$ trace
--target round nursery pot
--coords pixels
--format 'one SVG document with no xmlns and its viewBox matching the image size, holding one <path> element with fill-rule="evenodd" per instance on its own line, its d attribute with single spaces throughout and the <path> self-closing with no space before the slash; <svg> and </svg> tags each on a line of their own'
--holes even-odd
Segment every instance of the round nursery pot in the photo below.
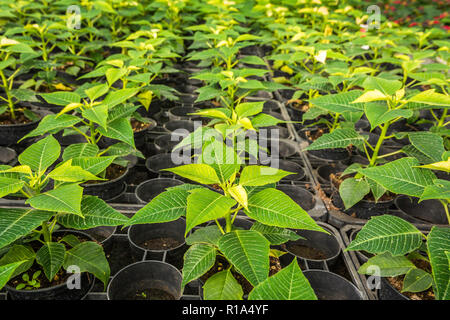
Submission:
<svg viewBox="0 0 450 320">
<path fill-rule="evenodd" d="M 156 121 L 152 119 L 147 119 L 150 121 L 147 126 L 141 129 L 135 129 L 134 134 L 134 139 L 136 148 L 140 150 L 141 149 L 145 147 L 147 133 L 154 129 L 157 125 Z M 132 120 L 132 124 L 134 128 L 135 127 L 135 123 L 138 123 Z"/>
<path fill-rule="evenodd" d="M 1 147 L 0 145 L 0 165 L 9 165 L 14 166 L 17 161 L 17 155 L 16 151 L 10 148 L 6 147 Z"/>
<path fill-rule="evenodd" d="M 146 167 L 156 178 L 158 175 L 167 176 L 165 177 L 174 175 L 173 174 L 169 172 L 161 170 L 171 168 L 178 166 L 178 164 L 175 164 L 172 159 L 172 154 L 168 153 L 163 153 L 165 154 L 158 154 L 148 158 L 146 161 Z"/>
<path fill-rule="evenodd" d="M 289 265 L 296 256 L 299 263 L 303 268 L 312 269 L 327 269 L 335 264 L 341 252 L 340 244 L 334 235 L 321 232 L 308 230 L 295 230 L 296 233 L 304 239 L 294 240 L 296 241 L 289 241 L 281 246 L 289 253 L 280 257 L 280 262 L 285 266 Z"/>
<path fill-rule="evenodd" d="M 363 300 L 363 297 L 361 293 L 355 285 L 346 279 L 338 275 L 328 271 L 320 270 L 308 270 L 303 272 L 305 276 L 309 282 L 319 300 Z"/>
<path fill-rule="evenodd" d="M 265 101 L 263 107 L 263 111 L 264 113 L 273 112 L 279 112 L 280 108 L 280 103 L 274 100 L 270 99 Z"/>
<path fill-rule="evenodd" d="M 179 180 L 170 178 L 154 178 L 156 179 L 151 179 L 143 182 L 136 187 L 135 194 L 137 198 L 140 202 L 145 204 L 149 202 L 154 198 L 163 192 L 168 188 L 177 186 L 183 184 L 183 182 Z"/>
<path fill-rule="evenodd" d="M 259 143 L 261 148 L 267 148 L 270 152 L 269 157 L 288 158 L 296 154 L 298 146 L 294 141 L 278 138 L 280 139 L 272 139 L 260 139 Z"/>
<path fill-rule="evenodd" d="M 84 189 L 84 195 L 91 195 L 96 196 L 105 201 L 111 200 L 119 196 L 125 192 L 126 186 L 125 181 L 129 172 L 129 168 L 127 167 L 122 175 L 112 180 L 107 181 L 103 182 L 88 184 L 85 183 L 81 185 Z"/>
<path fill-rule="evenodd" d="M 344 171 L 346 167 L 338 163 L 331 163 L 329 164 L 322 165 L 317 168 L 318 179 L 321 184 L 329 184 L 330 182 L 330 175 L 332 174 L 336 174 Z"/>
<path fill-rule="evenodd" d="M 143 256 L 145 260 L 155 260 L 164 261 L 180 269 L 183 267 L 183 257 L 188 247 L 185 243 L 185 237 L 186 223 L 184 218 L 181 218 L 172 222 L 136 225 L 131 226 L 128 231 L 128 238 L 130 245 L 132 254 L 137 260 L 141 260 Z"/>
<path fill-rule="evenodd" d="M 315 206 L 316 202 L 315 198 L 313 194 L 307 190 L 299 186 L 291 185 L 278 185 L 276 188 L 286 194 L 306 211 L 312 210 Z"/>
<path fill-rule="evenodd" d="M 107 300 L 179 300 L 182 294 L 181 289 L 182 276 L 179 270 L 167 263 L 156 261 L 142 261 L 130 265 L 119 271 L 109 284 L 107 291 Z"/>
<path fill-rule="evenodd" d="M 71 282 L 65 282 L 55 286 L 51 287 L 34 290 L 18 290 L 8 285 L 5 286 L 9 296 L 13 300 L 82 300 L 92 289 L 95 282 L 94 276 L 85 272 L 80 274 L 79 282 L 80 286 L 78 289 L 77 287 L 70 289 L 68 284 L 76 285 L 76 279 L 72 282 L 70 278 L 66 280 Z M 96 241 L 88 234 L 83 232 L 72 230 L 58 230 L 53 233 L 54 236 L 62 237 L 67 234 L 71 234 L 89 241 Z"/>
<path fill-rule="evenodd" d="M 392 286 L 386 278 L 382 277 L 381 280 L 380 285 L 380 289 L 378 295 L 379 299 L 382 300 L 410 300 L 409 298 L 404 295 Z"/>
<path fill-rule="evenodd" d="M 394 203 L 394 199 L 382 200 L 378 200 L 378 202 L 370 201 L 364 199 L 360 201 L 350 208 L 346 210 L 342 199 L 337 188 L 330 177 L 330 181 L 332 192 L 331 199 L 334 206 L 335 206 L 344 212 L 350 215 L 360 219 L 369 219 L 373 216 L 377 216 L 382 215 L 387 213 L 389 209 Z"/>
<path fill-rule="evenodd" d="M 62 146 L 69 146 L 73 144 L 80 143 L 86 143 L 86 138 L 84 137 L 80 134 L 74 134 L 63 136 L 63 131 L 62 131 L 55 135 L 55 137 L 61 145 Z"/>
<path fill-rule="evenodd" d="M 8 147 L 17 144 L 17 142 L 27 134 L 36 128 L 41 120 L 44 116 L 44 113 L 39 111 L 33 110 L 33 111 L 38 117 L 39 115 L 39 119 L 28 123 L 20 124 L 0 124 L 0 135 L 2 138 L 0 141 L 0 146 Z"/>
<path fill-rule="evenodd" d="M 177 106 L 169 110 L 168 115 L 170 121 L 174 121 L 181 120 L 189 119 L 192 120 L 197 119 L 200 117 L 197 115 L 192 115 L 192 113 L 196 113 L 199 109 L 194 107 Z"/>
<path fill-rule="evenodd" d="M 174 147 L 182 140 L 180 139 L 176 139 L 179 137 L 174 137 L 170 134 L 163 134 L 165 135 L 161 135 L 156 138 L 155 138 L 154 142 L 156 150 L 160 153 L 164 153 L 171 152 Z"/>
<path fill-rule="evenodd" d="M 300 181 L 304 179 L 306 174 L 305 173 L 304 169 L 298 164 L 292 161 L 281 159 L 279 161 L 278 168 L 289 172 L 294 172 L 296 173 L 288 176 L 287 176 L 280 180 L 281 182 L 296 181 Z"/>
<path fill-rule="evenodd" d="M 89 235 L 102 245 L 103 248 L 105 252 L 111 250 L 113 245 L 113 236 L 115 233 L 117 229 L 117 227 L 111 226 L 98 226 L 100 227 L 90 228 L 92 229 L 83 230 L 83 232 L 88 234 Z"/>
<path fill-rule="evenodd" d="M 163 126 L 165 130 L 171 133 L 175 132 L 179 132 L 176 130 L 181 130 L 186 131 L 189 133 L 193 132 L 195 129 L 195 125 L 194 121 L 184 120 L 173 120 L 175 121 L 170 121 L 164 124 Z M 180 133 L 180 135 L 184 135 L 181 132 Z"/>
<path fill-rule="evenodd" d="M 419 203 L 417 198 L 404 195 L 398 195 L 395 200 L 395 204 L 399 210 L 409 216 L 414 218 L 420 223 L 445 224 L 449 223 L 447 220 L 445 210 L 443 206 L 440 201 L 432 199 L 433 200 L 425 200 Z"/>
</svg>

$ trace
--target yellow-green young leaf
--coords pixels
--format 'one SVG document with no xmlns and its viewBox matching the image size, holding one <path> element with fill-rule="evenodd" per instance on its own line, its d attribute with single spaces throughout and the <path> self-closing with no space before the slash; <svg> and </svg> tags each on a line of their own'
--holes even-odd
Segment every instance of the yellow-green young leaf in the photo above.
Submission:
<svg viewBox="0 0 450 320">
<path fill-rule="evenodd" d="M 1 266 L 0 267 L 0 289 L 2 289 L 5 285 L 8 282 L 15 271 L 20 265 L 26 262 L 27 261 L 21 261 L 17 262 Z"/>
<path fill-rule="evenodd" d="M 1 198 L 9 194 L 15 193 L 22 189 L 25 183 L 24 181 L 17 179 L 10 178 L 6 177 L 0 177 L 0 198 Z"/>
<path fill-rule="evenodd" d="M 206 164 L 189 164 L 173 168 L 165 169 L 163 170 L 172 172 L 180 176 L 197 182 L 203 184 L 212 184 L 221 183 L 217 175 L 215 170 L 210 166 Z"/>
<path fill-rule="evenodd" d="M 442 161 L 426 165 L 418 166 L 420 168 L 425 168 L 433 170 L 437 170 L 446 172 L 450 172 L 450 158 L 446 161 Z"/>
<path fill-rule="evenodd" d="M 379 254 L 371 258 L 365 263 L 362 265 L 358 271 L 358 273 L 362 274 L 373 275 L 375 269 L 380 273 L 376 273 L 377 276 L 386 277 L 393 277 L 405 274 L 415 266 L 409 259 L 402 255 L 400 256 L 393 256 L 388 252 L 384 252 L 386 253 Z"/>
<path fill-rule="evenodd" d="M 226 258 L 236 269 L 240 273 L 254 286 L 255 286 L 262 282 L 268 277 L 269 271 L 269 261 L 270 243 L 265 237 L 258 232 L 253 230 L 236 230 L 225 234 L 221 237 L 218 243 L 219 250 L 223 253 Z"/>
<path fill-rule="evenodd" d="M 72 165 L 72 158 L 59 166 L 49 173 L 48 177 L 54 180 L 65 182 L 81 182 L 93 180 L 107 180 L 98 177 L 94 175 L 90 172 L 82 169 L 81 167 Z"/>
<path fill-rule="evenodd" d="M 251 120 L 245 117 L 238 120 L 238 124 L 239 124 L 244 128 L 248 130 L 252 130 L 256 131 L 256 130 L 253 126 Z"/>
<path fill-rule="evenodd" d="M 387 96 L 381 92 L 377 90 L 372 90 L 364 93 L 364 94 L 354 101 L 351 103 L 364 103 L 376 101 L 385 100 L 390 96 Z"/>
<path fill-rule="evenodd" d="M 7 172 L 14 173 L 22 173 L 27 175 L 31 175 L 32 173 L 31 169 L 29 166 L 25 165 L 20 165 L 18 166 L 4 170 L 0 170 L 0 173 L 9 173 Z"/>
<path fill-rule="evenodd" d="M 88 119 L 88 120 L 98 124 L 104 128 L 106 128 L 107 121 L 108 115 L 108 106 L 105 104 L 101 104 L 94 107 L 86 109 L 83 110 L 82 114 L 84 118 Z"/>
<path fill-rule="evenodd" d="M 149 90 L 143 92 L 137 96 L 139 101 L 145 108 L 148 111 L 150 105 L 152 101 L 153 96 L 153 92 Z"/>
<path fill-rule="evenodd" d="M 245 208 L 248 209 L 248 198 L 247 193 L 243 186 L 241 185 L 235 185 L 227 190 L 230 195 L 241 205 Z"/>
<path fill-rule="evenodd" d="M 234 199 L 222 195 L 218 193 L 205 188 L 193 190 L 187 198 L 186 225 L 186 234 L 194 227 L 205 222 L 206 222 L 224 217 L 236 203 Z"/>
<path fill-rule="evenodd" d="M 111 68 L 107 70 L 106 70 L 105 74 L 107 79 L 108 84 L 111 86 L 118 80 L 127 74 L 127 70 L 125 67 L 124 69 L 120 68 Z"/>
<path fill-rule="evenodd" d="M 182 285 L 182 289 L 188 283 L 198 278 L 204 274 L 213 267 L 216 260 L 216 248 L 212 246 L 204 244 L 195 244 L 190 247 L 184 256 L 184 263 L 182 272 L 183 278 Z"/>
<path fill-rule="evenodd" d="M 83 189 L 77 184 L 70 184 L 58 187 L 55 189 L 32 197 L 27 200 L 25 204 L 28 204 L 34 208 L 41 210 L 49 211 L 59 213 L 70 213 L 78 215 L 83 216 L 81 212 L 81 204 Z"/>
<path fill-rule="evenodd" d="M 431 275 L 427 272 L 421 269 L 413 268 L 408 271 L 405 276 L 403 282 L 403 286 L 401 292 L 422 292 L 428 289 L 432 286 L 433 279 Z"/>
<path fill-rule="evenodd" d="M 114 59 L 116 60 L 111 60 L 104 62 L 107 64 L 114 66 L 118 68 L 122 68 L 124 64 L 124 61 L 119 59 Z"/>
<path fill-rule="evenodd" d="M 206 109 L 193 113 L 196 115 L 209 117 L 213 118 L 217 118 L 227 120 L 229 117 L 223 112 L 216 109 Z"/>
<path fill-rule="evenodd" d="M 247 186 L 262 186 L 270 183 L 274 183 L 289 175 L 294 173 L 271 167 L 262 166 L 258 166 L 254 165 L 255 166 L 246 166 L 242 171 L 239 181 L 240 185 Z"/>
<path fill-rule="evenodd" d="M 317 298 L 314 291 L 298 265 L 297 259 L 293 259 L 290 265 L 280 271 L 259 284 L 249 293 L 249 300 L 317 300 Z"/>
<path fill-rule="evenodd" d="M 91 102 L 94 101 L 108 92 L 109 89 L 107 84 L 101 84 L 85 90 L 86 95 L 88 96 Z"/>
<path fill-rule="evenodd" d="M 67 105 L 58 113 L 58 117 L 59 116 L 66 113 L 76 109 L 84 105 L 80 103 L 71 103 Z"/>
<path fill-rule="evenodd" d="M 85 157 L 94 157 L 98 154 L 99 150 L 98 146 L 94 144 L 86 143 L 80 143 L 76 144 L 73 144 L 65 148 L 62 157 L 63 161 L 65 161 L 76 158 Z"/>
<path fill-rule="evenodd" d="M 356 237 L 349 245 L 346 250 L 363 250 L 375 254 L 388 252 L 395 256 L 402 256 L 419 248 L 422 243 L 422 233 L 412 224 L 398 217 L 390 215 L 384 215 L 382 216 L 372 217 L 358 233 Z"/>
<path fill-rule="evenodd" d="M 258 114 L 262 112 L 264 104 L 264 101 L 259 101 L 257 102 L 248 102 L 239 104 L 235 109 L 237 113 L 240 118 L 252 116 Z"/>
<path fill-rule="evenodd" d="M 428 233 L 427 242 L 428 252 L 432 269 L 432 273 L 435 285 L 435 289 L 434 291 L 437 300 L 450 300 L 450 271 L 449 273 L 450 265 L 449 257 L 450 247 L 450 229 L 448 228 L 434 226 L 429 234 Z"/>
<path fill-rule="evenodd" d="M 243 292 L 241 285 L 237 281 L 232 274 L 230 270 L 225 270 L 217 273 L 212 276 L 208 279 L 203 287 L 203 298 L 206 300 L 242 300 Z"/>
</svg>

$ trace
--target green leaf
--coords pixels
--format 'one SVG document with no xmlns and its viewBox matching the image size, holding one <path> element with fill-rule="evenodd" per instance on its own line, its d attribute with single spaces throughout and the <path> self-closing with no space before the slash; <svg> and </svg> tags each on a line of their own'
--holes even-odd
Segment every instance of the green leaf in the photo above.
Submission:
<svg viewBox="0 0 450 320">
<path fill-rule="evenodd" d="M 398 194 L 403 194 L 416 197 L 421 197 L 425 187 L 432 184 L 435 177 L 433 173 L 429 170 L 418 168 L 419 164 L 418 159 L 406 157 L 408 158 L 403 158 L 393 161 L 381 166 L 373 167 L 359 170 L 360 173 L 373 180 L 391 192 Z"/>
<path fill-rule="evenodd" d="M 78 230 L 84 230 L 101 226 L 118 226 L 127 223 L 129 219 L 127 217 L 116 210 L 97 197 L 91 196 L 84 196 L 81 203 L 81 211 L 84 217 L 84 218 L 74 214 L 66 214 L 58 216 L 58 222 L 67 228 L 70 228 Z"/>
<path fill-rule="evenodd" d="M 187 199 L 190 194 L 188 189 L 175 188 L 177 189 L 170 189 L 153 198 L 151 202 L 138 211 L 136 213 L 125 225 L 125 226 L 137 224 L 169 222 L 177 219 L 186 214 L 187 206 Z M 189 186 L 191 190 L 197 188 L 201 188 L 200 186 L 188 185 L 186 184 L 182 186 Z"/>
<path fill-rule="evenodd" d="M 223 235 L 220 239 L 218 243 L 219 250 L 223 253 L 227 260 L 231 262 L 236 269 L 240 273 L 254 286 L 255 286 L 262 282 L 268 277 L 269 271 L 269 259 L 270 243 L 265 237 L 258 232 L 253 230 L 236 230 Z"/>
<path fill-rule="evenodd" d="M 72 103 L 80 103 L 81 99 L 81 97 L 77 94 L 73 92 L 63 91 L 58 91 L 60 92 L 47 93 L 39 94 L 50 104 L 52 104 L 61 106 L 65 106 Z"/>
<path fill-rule="evenodd" d="M 443 139 L 440 135 L 430 132 L 413 132 L 408 134 L 410 140 L 412 145 L 417 149 L 435 162 L 441 161 L 441 156 L 445 151 Z"/>
<path fill-rule="evenodd" d="M 420 198 L 420 202 L 421 201 L 429 199 L 436 199 L 449 200 L 450 198 L 450 181 L 438 179 L 435 179 L 437 180 L 433 180 L 434 184 L 429 186 L 425 187 L 424 191 Z"/>
<path fill-rule="evenodd" d="M 198 163 L 200 164 L 191 164 L 179 166 L 174 168 L 164 169 L 164 171 L 169 171 L 176 174 L 180 176 L 197 182 L 203 184 L 214 184 L 221 183 L 217 175 L 215 170 L 210 166 L 206 164 Z"/>
<path fill-rule="evenodd" d="M 107 137 L 121 141 L 126 143 L 135 148 L 134 133 L 130 123 L 130 118 L 120 118 L 108 124 L 107 131 L 103 127 L 99 127 L 98 129 L 100 133 Z"/>
<path fill-rule="evenodd" d="M 287 195 L 281 191 L 273 188 L 267 188 L 253 195 L 249 199 L 249 209 L 246 213 L 249 217 L 267 225 L 285 228 L 303 229 L 307 230 L 324 231 L 302 208 Z"/>
<path fill-rule="evenodd" d="M 98 124 L 99 125 L 103 128 L 109 129 L 109 127 L 107 128 L 108 108 L 109 107 L 105 104 L 102 104 L 86 109 L 83 110 L 82 115 L 82 116 L 88 120 Z"/>
<path fill-rule="evenodd" d="M 450 252 L 450 229 L 443 227 L 438 227 L 434 226 L 428 235 L 427 240 L 427 245 L 435 287 L 434 292 L 437 300 L 450 300 L 450 271 L 449 273 L 450 266 L 448 256 L 448 252 Z"/>
<path fill-rule="evenodd" d="M 365 113 L 371 125 L 371 130 L 375 129 L 376 127 L 388 122 L 399 117 L 408 118 L 413 115 L 413 110 L 407 110 L 403 109 L 389 110 L 387 106 L 388 105 L 376 103 L 367 103 L 365 106 Z"/>
<path fill-rule="evenodd" d="M 92 180 L 104 180 L 97 177 L 88 171 L 84 170 L 79 166 L 72 166 L 72 159 L 63 163 L 54 169 L 53 171 L 48 174 L 48 177 L 52 179 L 57 181 L 68 182 L 80 182 Z"/>
<path fill-rule="evenodd" d="M 244 56 L 244 57 L 239 59 L 240 62 L 242 63 L 256 65 L 266 65 L 265 61 L 261 58 L 257 56 L 251 55 L 253 56 Z"/>
<path fill-rule="evenodd" d="M 375 202 L 377 202 L 383 195 L 386 191 L 387 190 L 373 180 L 368 178 L 366 178 L 368 184 L 369 184 L 371 192 L 375 199 Z"/>
<path fill-rule="evenodd" d="M 363 148 L 364 141 L 364 137 L 362 136 L 352 128 L 339 128 L 330 133 L 325 134 L 320 137 L 307 147 L 306 150 L 315 150 L 335 148 L 345 148 L 350 145 L 354 145 L 361 149 Z"/>
<path fill-rule="evenodd" d="M 429 89 L 431 90 L 424 91 L 414 96 L 409 99 L 409 102 L 413 102 L 423 104 L 430 105 L 434 107 L 439 106 L 443 107 L 448 108 L 450 107 L 450 96 L 438 93 L 435 92 L 435 89 Z"/>
<path fill-rule="evenodd" d="M 93 175 L 97 175 L 104 171 L 107 167 L 109 167 L 116 157 L 114 156 L 105 156 L 101 157 L 81 157 L 73 158 L 72 161 L 72 165 L 76 166 L 80 166 L 83 169 L 93 174 Z"/>
<path fill-rule="evenodd" d="M 270 241 L 271 245 L 280 245 L 288 241 L 293 241 L 303 238 L 291 230 L 287 229 L 273 226 L 268 226 L 257 221 L 252 225 L 251 230 L 257 231 L 260 233 Z"/>
<path fill-rule="evenodd" d="M 25 263 L 25 261 L 21 261 L 13 263 L 6 265 L 0 266 L 0 288 L 1 290 L 10 279 L 15 271 L 21 264 Z"/>
<path fill-rule="evenodd" d="M 205 222 L 223 217 L 237 202 L 233 199 L 222 195 L 218 193 L 205 188 L 192 190 L 187 199 L 186 226 L 186 234 L 194 227 Z"/>
<path fill-rule="evenodd" d="M 24 181 L 16 179 L 5 177 L 0 177 L 0 198 L 1 198 L 9 194 L 19 192 L 17 191 L 21 190 L 25 183 Z"/>
<path fill-rule="evenodd" d="M 386 95 L 392 96 L 393 95 L 399 90 L 402 88 L 402 84 L 400 81 L 396 80 L 389 80 L 378 77 L 367 77 L 365 81 L 364 81 L 362 85 L 365 90 L 377 90 L 381 92 Z"/>
<path fill-rule="evenodd" d="M 38 127 L 29 133 L 20 140 L 30 137 L 40 136 L 48 132 L 56 133 L 65 128 L 70 127 L 80 122 L 82 120 L 77 117 L 72 115 L 66 114 L 58 115 L 52 114 L 44 117 L 39 123 Z"/>
<path fill-rule="evenodd" d="M 256 102 L 248 102 L 239 104 L 235 109 L 237 113 L 237 114 L 240 118 L 252 116 L 261 113 L 263 109 L 264 103 L 264 101 L 260 101 Z"/>
<path fill-rule="evenodd" d="M 233 148 L 227 146 L 222 142 L 215 139 L 210 143 L 203 146 L 202 155 L 198 160 L 198 163 L 203 163 L 209 166 L 214 169 L 217 175 L 221 182 L 225 182 L 232 176 L 239 171 L 241 162 L 240 159 L 235 152 Z M 210 171 L 208 168 L 208 172 Z"/>
<path fill-rule="evenodd" d="M 216 259 L 216 248 L 212 246 L 203 244 L 195 244 L 190 247 L 184 256 L 184 264 L 182 272 L 183 276 L 182 287 L 183 287 L 188 283 L 198 278 L 204 274 L 210 269 L 214 266 Z"/>
<path fill-rule="evenodd" d="M 372 217 L 358 233 L 356 237 L 349 245 L 346 250 L 363 250 L 374 254 L 388 252 L 395 256 L 404 255 L 417 249 L 421 246 L 423 237 L 421 232 L 412 224 L 398 217 L 390 215 L 381 215 L 383 216 Z"/>
<path fill-rule="evenodd" d="M 432 286 L 433 280 L 432 276 L 427 272 L 423 270 L 417 268 L 413 268 L 408 271 L 405 276 L 403 282 L 403 286 L 401 292 L 422 292 L 428 289 Z"/>
<path fill-rule="evenodd" d="M 114 91 L 108 94 L 106 97 L 102 102 L 102 104 L 108 105 L 108 109 L 111 109 L 117 105 L 124 103 L 126 101 L 135 95 L 139 92 L 139 88 L 131 88 L 127 89 L 121 89 L 117 91 Z"/>
<path fill-rule="evenodd" d="M 97 99 L 102 96 L 108 92 L 109 88 L 107 84 L 101 84 L 96 86 L 95 86 L 85 90 L 86 95 L 88 96 L 91 102 Z"/>
<path fill-rule="evenodd" d="M 63 264 L 65 256 L 65 247 L 63 244 L 55 242 L 48 242 L 42 246 L 36 254 L 36 260 L 42 267 L 47 278 L 50 283 L 61 268 Z"/>
<path fill-rule="evenodd" d="M 261 113 L 254 117 L 251 121 L 254 128 L 268 127 L 277 125 L 277 124 L 286 122 L 286 121 L 279 119 L 267 114 Z"/>
<path fill-rule="evenodd" d="M 17 262 L 23 262 L 15 271 L 10 278 L 13 278 L 18 275 L 22 273 L 27 271 L 34 263 L 36 257 L 35 253 L 31 247 L 27 247 L 23 245 L 15 245 L 8 249 L 7 253 L 0 259 L 0 266 L 6 265 Z"/>
<path fill-rule="evenodd" d="M 62 157 L 63 161 L 66 161 L 70 159 L 82 157 L 94 157 L 98 154 L 99 150 L 98 146 L 94 144 L 86 143 L 76 143 L 78 144 L 73 144 L 65 148 Z"/>
<path fill-rule="evenodd" d="M 355 100 L 361 95 L 361 91 L 353 90 L 348 92 L 335 94 L 330 94 L 323 96 L 318 97 L 310 100 L 310 103 L 322 109 L 332 112 L 336 113 L 351 112 L 359 112 L 364 110 L 364 103 L 351 103 Z"/>
<path fill-rule="evenodd" d="M 213 225 L 204 227 L 198 229 L 186 238 L 186 244 L 188 245 L 201 244 L 210 244 L 216 246 L 218 241 L 222 235 L 222 234 L 217 225 Z"/>
<path fill-rule="evenodd" d="M 63 185 L 45 193 L 34 196 L 30 198 L 25 202 L 34 208 L 41 210 L 50 211 L 58 213 L 72 213 L 78 215 L 83 216 L 81 212 L 81 202 L 83 190 L 78 184 L 71 184 L 67 185 Z"/>
<path fill-rule="evenodd" d="M 211 87 L 203 87 L 199 89 L 197 89 L 197 91 L 199 94 L 195 102 L 199 102 L 203 101 L 212 100 L 219 97 L 224 95 L 224 92 L 221 90 L 216 89 Z"/>
<path fill-rule="evenodd" d="M 203 298 L 206 300 L 242 300 L 243 292 L 242 288 L 235 278 L 233 276 L 230 270 L 225 270 L 215 274 L 208 279 L 203 287 Z"/>
<path fill-rule="evenodd" d="M 19 160 L 20 164 L 24 165 L 28 165 L 32 170 L 40 175 L 44 173 L 46 169 L 56 161 L 59 157 L 61 148 L 57 140 L 51 135 L 35 143 L 26 149 L 23 153 L 19 155 Z"/>
<path fill-rule="evenodd" d="M 249 293 L 249 300 L 318 300 L 310 284 L 299 267 L 296 259 L 293 259 L 289 266 L 280 271 L 259 284 Z"/>
<path fill-rule="evenodd" d="M 66 270 L 67 270 L 69 266 L 75 265 L 80 268 L 80 272 L 88 272 L 92 274 L 104 283 L 105 289 L 109 280 L 110 272 L 109 265 L 102 248 L 99 244 L 93 242 L 87 241 L 89 242 L 83 242 L 71 249 L 67 251 L 63 265 Z"/>
<path fill-rule="evenodd" d="M 393 277 L 405 274 L 410 270 L 416 266 L 403 255 L 399 256 L 392 256 L 388 251 L 370 258 L 367 262 L 362 265 L 358 271 L 358 273 L 363 274 L 367 274 L 371 275 L 374 274 L 374 270 L 377 270 L 376 276 L 387 277 Z"/>
<path fill-rule="evenodd" d="M 0 248 L 1 248 L 26 235 L 39 226 L 53 215 L 53 213 L 29 209 L 10 209 L 0 208 Z"/>
<path fill-rule="evenodd" d="M 346 179 L 340 184 L 339 189 L 339 193 L 344 203 L 346 209 L 353 207 L 356 203 L 360 202 L 370 191 L 369 184 L 363 179 L 356 179 L 351 177 Z"/>
<path fill-rule="evenodd" d="M 239 183 L 244 186 L 261 186 L 266 185 L 270 183 L 274 183 L 289 175 L 293 174 L 292 172 L 288 172 L 280 169 L 269 167 L 252 165 L 254 166 L 246 166 L 242 171 L 240 178 Z"/>
</svg>

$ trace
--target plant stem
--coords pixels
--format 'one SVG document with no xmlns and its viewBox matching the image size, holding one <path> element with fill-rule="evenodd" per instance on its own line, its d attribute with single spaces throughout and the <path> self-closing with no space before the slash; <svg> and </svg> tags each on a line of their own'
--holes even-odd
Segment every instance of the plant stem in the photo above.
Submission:
<svg viewBox="0 0 450 320">
<path fill-rule="evenodd" d="M 385 138 L 389 127 L 389 123 L 387 123 L 383 125 L 381 134 L 378 140 L 373 154 L 369 164 L 369 167 L 371 167 L 375 165 L 378 158 L 378 154 Z"/>
<path fill-rule="evenodd" d="M 437 127 L 438 125 L 438 127 L 442 127 L 444 124 L 444 122 L 447 116 L 447 113 L 448 109 L 444 109 L 443 113 L 440 119 L 439 120 Z"/>
<path fill-rule="evenodd" d="M 447 218 L 449 225 L 450 223 L 450 215 L 448 206 L 448 202 L 447 204 L 444 200 L 440 200 L 440 201 L 442 204 L 446 213 Z"/>
<path fill-rule="evenodd" d="M 4 74 L 2 70 L 0 70 L 0 76 L 2 79 L 3 85 L 7 98 L 9 108 L 11 117 L 14 121 L 16 118 L 14 107 L 14 103 L 13 103 L 9 88 L 8 83 Z"/>
<path fill-rule="evenodd" d="M 44 221 L 42 224 L 42 230 L 44 238 L 44 241 L 47 242 L 51 242 L 51 234 L 47 224 L 47 221 Z"/>
</svg>

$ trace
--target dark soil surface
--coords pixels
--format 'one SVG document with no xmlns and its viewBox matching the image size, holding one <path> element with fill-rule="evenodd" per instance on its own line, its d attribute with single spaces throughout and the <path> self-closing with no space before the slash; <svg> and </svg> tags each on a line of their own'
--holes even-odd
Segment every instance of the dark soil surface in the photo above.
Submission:
<svg viewBox="0 0 450 320">
<path fill-rule="evenodd" d="M 160 289 L 152 288 L 147 288 L 145 289 L 137 290 L 135 296 L 136 297 L 130 297 L 131 300 L 175 300 L 175 299 L 172 295 L 165 291 Z"/>
<path fill-rule="evenodd" d="M 25 124 L 33 122 L 22 113 L 23 112 L 17 111 L 15 112 L 16 118 L 15 120 L 11 119 L 11 115 L 9 111 L 0 115 L 0 125 L 10 125 Z"/>
<path fill-rule="evenodd" d="M 328 257 L 327 256 L 324 252 L 318 249 L 298 244 L 287 244 L 287 249 L 294 254 L 300 257 L 313 260 L 324 260 Z"/>
<path fill-rule="evenodd" d="M 140 243 L 138 243 L 139 246 L 150 250 L 166 250 L 178 247 L 183 243 L 173 238 L 167 237 L 162 237 L 160 238 L 150 239 Z"/>
<path fill-rule="evenodd" d="M 109 181 L 116 179 L 120 177 L 126 172 L 126 168 L 116 164 L 111 164 L 106 170 L 105 178 Z M 84 183 L 86 184 L 92 184 L 103 183 L 106 181 L 102 180 L 96 180 L 92 181 L 88 181 Z"/>
<path fill-rule="evenodd" d="M 144 123 L 139 121 L 135 119 L 132 119 L 131 121 L 131 125 L 134 133 L 135 132 L 139 132 L 144 130 L 150 127 L 151 125 L 151 123 Z"/>
</svg>

